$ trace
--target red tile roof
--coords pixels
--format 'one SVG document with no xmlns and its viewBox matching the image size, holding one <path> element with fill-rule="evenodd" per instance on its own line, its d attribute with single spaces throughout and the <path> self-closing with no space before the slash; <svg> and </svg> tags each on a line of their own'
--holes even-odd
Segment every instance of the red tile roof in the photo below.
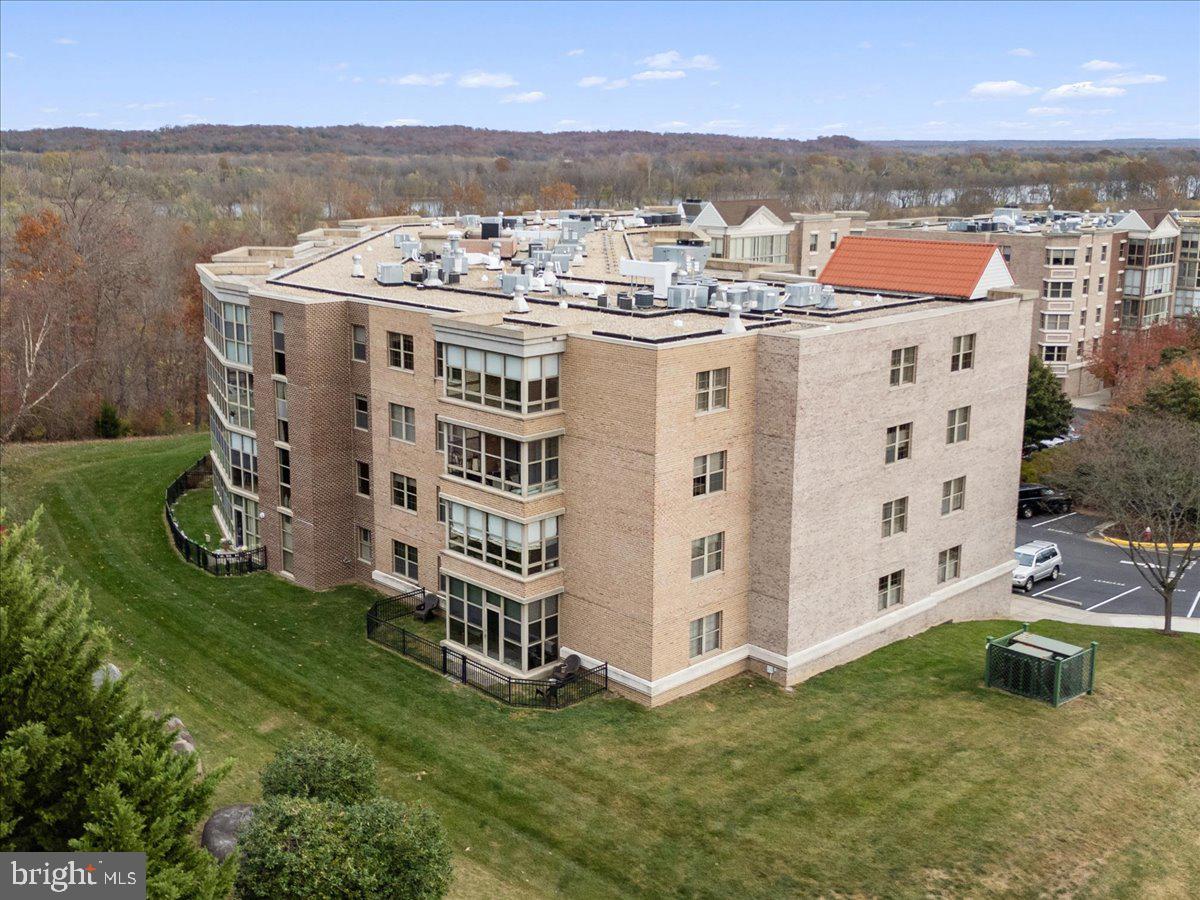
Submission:
<svg viewBox="0 0 1200 900">
<path fill-rule="evenodd" d="M 950 298 L 970 298 L 997 249 L 995 244 L 858 236 L 848 236 L 842 239 L 820 276 L 820 283 L 839 287 L 873 291 L 889 291 L 926 294 Z"/>
</svg>

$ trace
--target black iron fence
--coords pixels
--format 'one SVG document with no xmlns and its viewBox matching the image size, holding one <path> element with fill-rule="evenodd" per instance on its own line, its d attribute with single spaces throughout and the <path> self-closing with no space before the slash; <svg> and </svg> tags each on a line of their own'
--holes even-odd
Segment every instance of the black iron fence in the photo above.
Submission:
<svg viewBox="0 0 1200 900">
<path fill-rule="evenodd" d="M 366 631 L 368 639 L 394 650 L 509 705 L 532 708 L 562 708 L 608 689 L 608 668 L 605 662 L 591 668 L 581 669 L 566 677 L 533 679 L 517 678 L 483 664 L 450 647 L 436 643 L 402 627 L 404 621 L 420 603 L 424 592 L 417 590 L 398 596 L 381 599 L 373 604 L 366 617 Z"/>
<path fill-rule="evenodd" d="M 176 548 L 185 560 L 215 575 L 241 575 L 266 568 L 266 549 L 264 545 L 254 549 L 232 551 L 212 550 L 188 537 L 180 527 L 174 513 L 174 504 L 183 494 L 200 486 L 204 479 L 212 475 L 211 458 L 205 455 L 174 480 L 166 489 L 164 509 L 170 532 Z"/>
</svg>

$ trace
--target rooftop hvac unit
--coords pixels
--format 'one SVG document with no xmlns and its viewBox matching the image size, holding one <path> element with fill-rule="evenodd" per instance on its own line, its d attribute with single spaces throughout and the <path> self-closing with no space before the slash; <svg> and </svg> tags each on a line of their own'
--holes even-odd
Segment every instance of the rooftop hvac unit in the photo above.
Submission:
<svg viewBox="0 0 1200 900">
<path fill-rule="evenodd" d="M 761 312 L 768 312 L 778 310 L 781 302 L 780 289 L 766 285 L 755 285 L 749 289 L 749 309 Z"/>
<path fill-rule="evenodd" d="M 749 291 L 745 285 L 735 284 L 726 288 L 724 292 L 724 299 L 729 305 L 737 304 L 745 308 Z"/>
<path fill-rule="evenodd" d="M 629 310 L 633 309 L 633 297 L 630 293 L 624 292 L 618 292 L 617 297 L 617 308 L 625 310 Z"/>
<path fill-rule="evenodd" d="M 402 284 L 405 280 L 404 264 L 397 262 L 382 262 L 377 264 L 376 282 L 382 285 L 393 285 Z"/>
<path fill-rule="evenodd" d="M 530 258 L 536 262 L 542 264 L 546 264 L 551 262 L 553 257 L 553 251 L 549 249 L 545 249 L 541 247 L 534 249 L 531 244 L 530 253 Z"/>
<path fill-rule="evenodd" d="M 523 291 L 527 291 L 530 287 L 531 279 L 530 275 L 523 273 L 503 273 L 500 277 L 500 289 L 502 293 L 508 296 L 512 296 L 516 288 L 520 287 Z"/>
<path fill-rule="evenodd" d="M 394 247 L 401 251 L 401 256 L 405 259 L 414 259 L 419 256 L 421 248 L 421 241 L 408 233 L 397 233 L 393 235 Z"/>
<path fill-rule="evenodd" d="M 480 224 L 481 232 L 482 239 L 500 239 L 502 222 L 499 217 L 483 217 Z"/>
<path fill-rule="evenodd" d="M 823 310 L 837 310 L 835 291 L 833 287 L 829 285 L 822 285 L 820 295 L 820 301 L 817 308 Z"/>
<path fill-rule="evenodd" d="M 814 283 L 793 283 L 787 285 L 785 289 L 786 296 L 785 305 L 789 307 L 798 308 L 816 306 L 820 299 L 821 285 Z"/>
<path fill-rule="evenodd" d="M 648 308 L 653 307 L 654 293 L 652 290 L 644 289 L 638 289 L 634 294 L 635 306 L 639 308 Z"/>
<path fill-rule="evenodd" d="M 667 304 L 669 308 L 682 309 L 696 308 L 699 304 L 698 297 L 703 293 L 705 305 L 707 305 L 707 299 L 708 291 L 706 287 L 696 284 L 673 284 L 668 289 Z"/>
</svg>

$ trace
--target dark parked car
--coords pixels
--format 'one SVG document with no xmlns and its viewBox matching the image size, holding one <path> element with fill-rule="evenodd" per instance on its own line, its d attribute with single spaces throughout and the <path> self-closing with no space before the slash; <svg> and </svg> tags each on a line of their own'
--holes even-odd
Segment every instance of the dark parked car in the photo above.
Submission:
<svg viewBox="0 0 1200 900">
<path fill-rule="evenodd" d="M 1049 486 L 1029 483 L 1022 483 L 1019 487 L 1018 510 L 1019 517 L 1028 519 L 1037 513 L 1065 513 L 1071 510 L 1072 503 L 1071 498 Z"/>
</svg>

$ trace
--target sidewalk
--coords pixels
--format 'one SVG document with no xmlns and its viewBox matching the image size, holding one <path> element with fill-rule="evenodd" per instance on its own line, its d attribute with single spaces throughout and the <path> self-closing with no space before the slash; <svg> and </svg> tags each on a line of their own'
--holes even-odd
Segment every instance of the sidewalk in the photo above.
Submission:
<svg viewBox="0 0 1200 900">
<path fill-rule="evenodd" d="M 1073 406 L 1076 410 L 1095 411 L 1105 408 L 1111 401 L 1112 392 L 1108 388 L 1091 394 L 1076 397 L 1071 400 Z"/>
<path fill-rule="evenodd" d="M 1163 626 L 1163 617 L 1159 615 L 1109 614 L 1084 611 L 1014 595 L 1010 609 L 1010 615 L 1014 620 L 1031 622 L 1040 619 L 1047 619 L 1065 622 L 1106 627 L 1136 628 L 1161 630 Z M 1177 615 L 1173 617 L 1173 629 L 1177 631 L 1200 634 L 1200 619 Z"/>
</svg>

